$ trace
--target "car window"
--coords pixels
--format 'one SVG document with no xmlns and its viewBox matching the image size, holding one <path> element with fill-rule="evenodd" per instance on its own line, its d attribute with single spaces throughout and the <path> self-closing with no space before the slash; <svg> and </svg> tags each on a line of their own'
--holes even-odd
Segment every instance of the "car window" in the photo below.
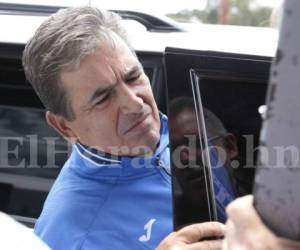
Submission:
<svg viewBox="0 0 300 250">
<path fill-rule="evenodd" d="M 251 193 L 252 189 L 259 136 L 262 120 L 258 109 L 265 103 L 265 99 L 270 63 L 270 58 L 256 57 L 249 57 L 242 55 L 202 51 L 193 51 L 174 48 L 168 48 L 165 56 L 168 93 L 168 112 L 170 132 L 170 147 L 173 188 L 174 226 L 178 228 L 189 223 L 207 221 L 213 219 L 224 223 L 226 219 L 225 208 L 234 198 Z M 210 212 L 214 210 L 212 202 L 215 207 L 216 216 Z M 211 176 L 207 174 L 211 171 Z"/>
<path fill-rule="evenodd" d="M 45 120 L 44 110 L 32 108 L 8 106 L 0 106 L 0 138 L 1 152 L 0 163 L 1 165 L 0 172 L 5 173 L 13 173 L 22 175 L 35 176 L 55 179 L 68 156 L 70 151 L 70 146 L 52 129 L 48 125 Z"/>
</svg>

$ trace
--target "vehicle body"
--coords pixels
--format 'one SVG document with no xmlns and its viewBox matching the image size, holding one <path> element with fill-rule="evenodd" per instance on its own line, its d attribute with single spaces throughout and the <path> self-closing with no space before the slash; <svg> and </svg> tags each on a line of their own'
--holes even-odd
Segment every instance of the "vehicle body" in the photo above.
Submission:
<svg viewBox="0 0 300 250">
<path fill-rule="evenodd" d="M 275 29 L 210 25 L 200 25 L 190 30 L 181 28 L 140 13 L 124 11 L 119 12 L 123 17 L 136 20 L 145 20 L 128 31 L 137 54 L 152 85 L 154 95 L 160 110 L 164 113 L 168 113 L 167 101 L 180 94 L 188 93 L 189 70 L 193 68 L 201 71 L 207 80 L 207 91 L 210 92 L 210 81 L 220 81 L 225 84 L 216 96 L 214 87 L 206 102 L 213 106 L 214 112 L 218 113 L 230 131 L 234 131 L 240 139 L 245 135 L 249 134 L 254 135 L 254 147 L 258 145 L 258 138 L 261 124 L 261 120 L 257 111 L 260 106 L 264 104 L 270 64 L 276 50 L 278 33 Z M 23 49 L 27 41 L 44 19 L 58 8 L 27 8 L 23 5 L 0 4 L 0 21 L 1 25 L 0 42 L 0 112 L 1 116 L 0 125 L 1 146 L 0 193 L 1 204 L 0 209 L 14 216 L 19 220 L 30 226 L 34 225 L 34 219 L 39 216 L 45 199 L 52 185 L 71 149 L 53 130 L 48 127 L 44 118 L 44 108 L 30 85 L 25 79 L 21 61 Z M 241 170 L 238 174 L 246 184 L 248 193 L 251 188 L 254 168 L 248 170 Z M 214 100 L 223 96 L 227 96 L 227 100 L 233 100 L 226 109 L 226 103 Z M 244 149 L 244 142 L 240 140 L 240 151 Z M 8 7 L 18 7 L 18 11 L 11 11 Z M 11 137 L 9 144 L 7 137 Z"/>
</svg>

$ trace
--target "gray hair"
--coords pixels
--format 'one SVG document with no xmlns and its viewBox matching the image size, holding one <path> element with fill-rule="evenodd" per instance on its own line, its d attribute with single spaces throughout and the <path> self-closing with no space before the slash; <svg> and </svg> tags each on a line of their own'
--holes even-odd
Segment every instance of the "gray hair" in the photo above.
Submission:
<svg viewBox="0 0 300 250">
<path fill-rule="evenodd" d="M 33 36 L 28 42 L 23 53 L 23 66 L 27 80 L 30 82 L 47 110 L 60 115 L 69 120 L 73 120 L 75 116 L 70 100 L 68 100 L 67 94 L 63 89 L 60 80 L 60 74 L 63 70 L 70 71 L 76 70 L 79 66 L 81 60 L 85 57 L 94 53 L 100 47 L 99 43 L 105 40 L 109 40 L 113 42 L 110 32 L 114 32 L 122 38 L 131 49 L 131 46 L 127 38 L 125 29 L 120 24 L 121 17 L 113 12 L 106 11 L 91 7 L 86 6 L 82 7 L 73 7 L 61 10 L 51 16 L 41 24 Z"/>
</svg>

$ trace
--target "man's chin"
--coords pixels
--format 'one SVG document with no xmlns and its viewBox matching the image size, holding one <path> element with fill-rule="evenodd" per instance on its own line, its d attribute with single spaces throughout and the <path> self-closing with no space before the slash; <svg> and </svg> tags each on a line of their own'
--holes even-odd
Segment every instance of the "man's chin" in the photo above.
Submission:
<svg viewBox="0 0 300 250">
<path fill-rule="evenodd" d="M 133 156 L 137 156 L 150 155 L 154 154 L 155 151 L 159 143 L 159 141 L 160 137 L 157 135 L 144 135 L 139 138 L 135 144 L 131 146 L 131 151 L 130 155 Z"/>
</svg>

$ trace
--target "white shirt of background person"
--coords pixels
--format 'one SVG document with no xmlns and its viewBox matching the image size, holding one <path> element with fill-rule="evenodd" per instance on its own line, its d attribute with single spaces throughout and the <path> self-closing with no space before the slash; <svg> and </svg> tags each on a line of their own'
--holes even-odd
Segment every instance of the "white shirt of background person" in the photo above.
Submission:
<svg viewBox="0 0 300 250">
<path fill-rule="evenodd" d="M 17 222 L 6 214 L 0 212 L 0 249 L 3 250 L 49 250 L 51 249 L 36 236 L 34 235 L 33 231 L 28 228 Z"/>
</svg>

